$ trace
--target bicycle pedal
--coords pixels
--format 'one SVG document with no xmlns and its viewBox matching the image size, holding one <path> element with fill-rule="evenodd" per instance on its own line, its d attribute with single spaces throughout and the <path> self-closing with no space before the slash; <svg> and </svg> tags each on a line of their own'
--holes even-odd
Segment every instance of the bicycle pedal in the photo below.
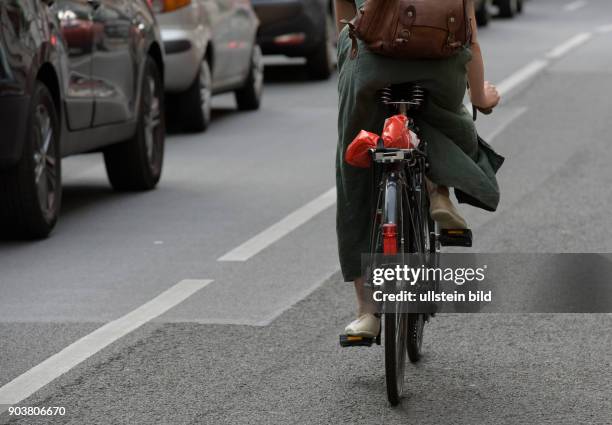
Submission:
<svg viewBox="0 0 612 425">
<path fill-rule="evenodd" d="M 339 340 L 340 338 L 340 345 L 343 347 L 370 347 L 374 344 L 380 345 L 380 335 L 374 338 L 370 337 L 366 337 L 346 335 L 340 335 Z"/>
<path fill-rule="evenodd" d="M 443 229 L 438 237 L 439 242 L 443 246 L 468 247 L 472 247 L 472 231 L 469 229 Z"/>
</svg>

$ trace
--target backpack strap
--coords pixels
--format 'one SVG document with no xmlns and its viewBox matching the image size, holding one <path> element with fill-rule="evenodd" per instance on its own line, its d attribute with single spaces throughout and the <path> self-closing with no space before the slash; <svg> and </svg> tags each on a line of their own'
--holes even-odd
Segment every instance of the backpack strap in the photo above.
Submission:
<svg viewBox="0 0 612 425">
<path fill-rule="evenodd" d="M 351 39 L 352 45 L 351 50 L 350 59 L 353 60 L 357 57 L 358 53 L 358 43 L 356 34 L 355 19 L 350 21 L 343 19 L 340 21 L 341 23 L 347 25 L 349 29 L 349 38 Z"/>
</svg>

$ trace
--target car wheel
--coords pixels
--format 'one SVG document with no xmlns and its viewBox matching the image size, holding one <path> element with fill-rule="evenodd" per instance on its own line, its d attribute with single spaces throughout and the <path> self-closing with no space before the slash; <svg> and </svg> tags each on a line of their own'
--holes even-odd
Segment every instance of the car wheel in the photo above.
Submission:
<svg viewBox="0 0 612 425">
<path fill-rule="evenodd" d="M 178 96 L 178 104 L 179 112 L 178 119 L 184 120 L 182 126 L 184 130 L 195 132 L 201 132 L 206 130 L 210 124 L 212 111 L 212 87 L 213 83 L 211 66 L 206 58 L 202 62 L 199 69 L 198 74 L 194 81 L 187 91 Z"/>
<path fill-rule="evenodd" d="M 160 180 L 163 162 L 165 135 L 164 100 L 164 89 L 160 71 L 152 58 L 148 58 L 145 67 L 145 72 L 143 77 L 138 121 L 136 134 L 130 139 L 124 142 L 110 146 L 104 150 L 104 156 L 107 173 L 112 186 L 116 190 L 152 190 Z"/>
<path fill-rule="evenodd" d="M 491 19 L 491 14 L 489 8 L 489 2 L 487 1 L 483 1 L 480 7 L 476 12 L 476 20 L 478 25 L 482 27 L 484 27 L 488 25 Z"/>
<path fill-rule="evenodd" d="M 260 46 L 255 45 L 253 50 L 251 59 L 250 70 L 244 87 L 235 92 L 235 96 L 237 104 L 239 110 L 245 111 L 250 110 L 256 110 L 260 107 L 263 90 L 264 74 L 263 56 Z"/>
<path fill-rule="evenodd" d="M 45 238 L 50 234 L 57 221 L 61 204 L 61 166 L 60 143 L 60 125 L 56 107 L 49 90 L 42 82 L 36 81 L 34 88 L 29 111 L 26 137 L 21 158 L 15 166 L 0 173 L 0 227 L 3 234 L 23 238 Z"/>
<path fill-rule="evenodd" d="M 326 14 L 326 23 L 323 41 L 314 52 L 311 56 L 307 57 L 307 68 L 309 76 L 313 79 L 318 80 L 324 80 L 329 79 L 335 67 L 336 57 L 336 46 L 337 42 L 335 20 L 333 13 L 331 11 Z"/>
<path fill-rule="evenodd" d="M 505 18 L 511 18 L 515 16 L 518 10 L 518 0 L 498 0 L 499 12 L 499 16 Z"/>
</svg>

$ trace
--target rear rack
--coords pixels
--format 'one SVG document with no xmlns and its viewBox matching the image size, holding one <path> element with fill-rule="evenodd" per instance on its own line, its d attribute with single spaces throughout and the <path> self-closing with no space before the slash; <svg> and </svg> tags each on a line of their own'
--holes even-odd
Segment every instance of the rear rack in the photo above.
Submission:
<svg viewBox="0 0 612 425">
<path fill-rule="evenodd" d="M 373 161 L 377 163 L 386 164 L 401 162 L 406 162 L 410 163 L 420 159 L 426 159 L 425 153 L 418 149 L 400 149 L 379 148 L 375 149 L 370 149 L 370 153 Z"/>
</svg>

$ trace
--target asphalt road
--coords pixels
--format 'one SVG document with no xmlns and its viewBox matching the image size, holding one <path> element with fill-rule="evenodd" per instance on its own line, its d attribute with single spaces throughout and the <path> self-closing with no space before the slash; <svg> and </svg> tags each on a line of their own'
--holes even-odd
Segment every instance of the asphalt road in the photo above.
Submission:
<svg viewBox="0 0 612 425">
<path fill-rule="evenodd" d="M 336 120 L 336 82 L 307 82 L 300 66 L 269 67 L 264 105 L 258 113 L 237 113 L 231 97 L 218 97 L 213 124 L 207 134 L 177 134 L 169 136 L 164 176 L 158 191 L 142 194 L 116 194 L 109 189 L 99 154 L 65 160 L 64 212 L 52 239 L 34 243 L 0 242 L 0 389 L 82 337 L 136 309 L 187 278 L 208 283 L 164 313 L 98 351 L 22 401 L 20 406 L 65 406 L 67 414 L 61 418 L 0 416 L 0 423 L 23 424 L 261 424 L 311 423 L 520 424 L 612 424 L 612 315 L 440 315 L 427 327 L 423 362 L 407 370 L 407 394 L 400 406 L 392 409 L 386 402 L 382 348 L 340 350 L 336 338 L 353 315 L 352 288 L 338 276 L 333 207 L 324 210 L 243 262 L 221 262 L 217 259 L 333 188 Z M 610 123 L 612 119 L 612 4 L 606 0 L 566 1 L 530 0 L 522 17 L 511 21 L 496 21 L 479 35 L 487 57 L 488 80 L 505 82 L 505 102 L 493 116 L 479 120 L 479 130 L 507 160 L 499 175 L 503 199 L 497 214 L 463 209 L 476 234 L 475 249 L 480 252 L 612 252 L 612 232 L 608 209 L 612 202 Z M 531 64 L 532 78 L 507 79 Z M 591 34 L 574 48 L 565 42 L 584 32 Z M 570 3 L 585 3 L 572 11 L 564 7 Z"/>
</svg>

